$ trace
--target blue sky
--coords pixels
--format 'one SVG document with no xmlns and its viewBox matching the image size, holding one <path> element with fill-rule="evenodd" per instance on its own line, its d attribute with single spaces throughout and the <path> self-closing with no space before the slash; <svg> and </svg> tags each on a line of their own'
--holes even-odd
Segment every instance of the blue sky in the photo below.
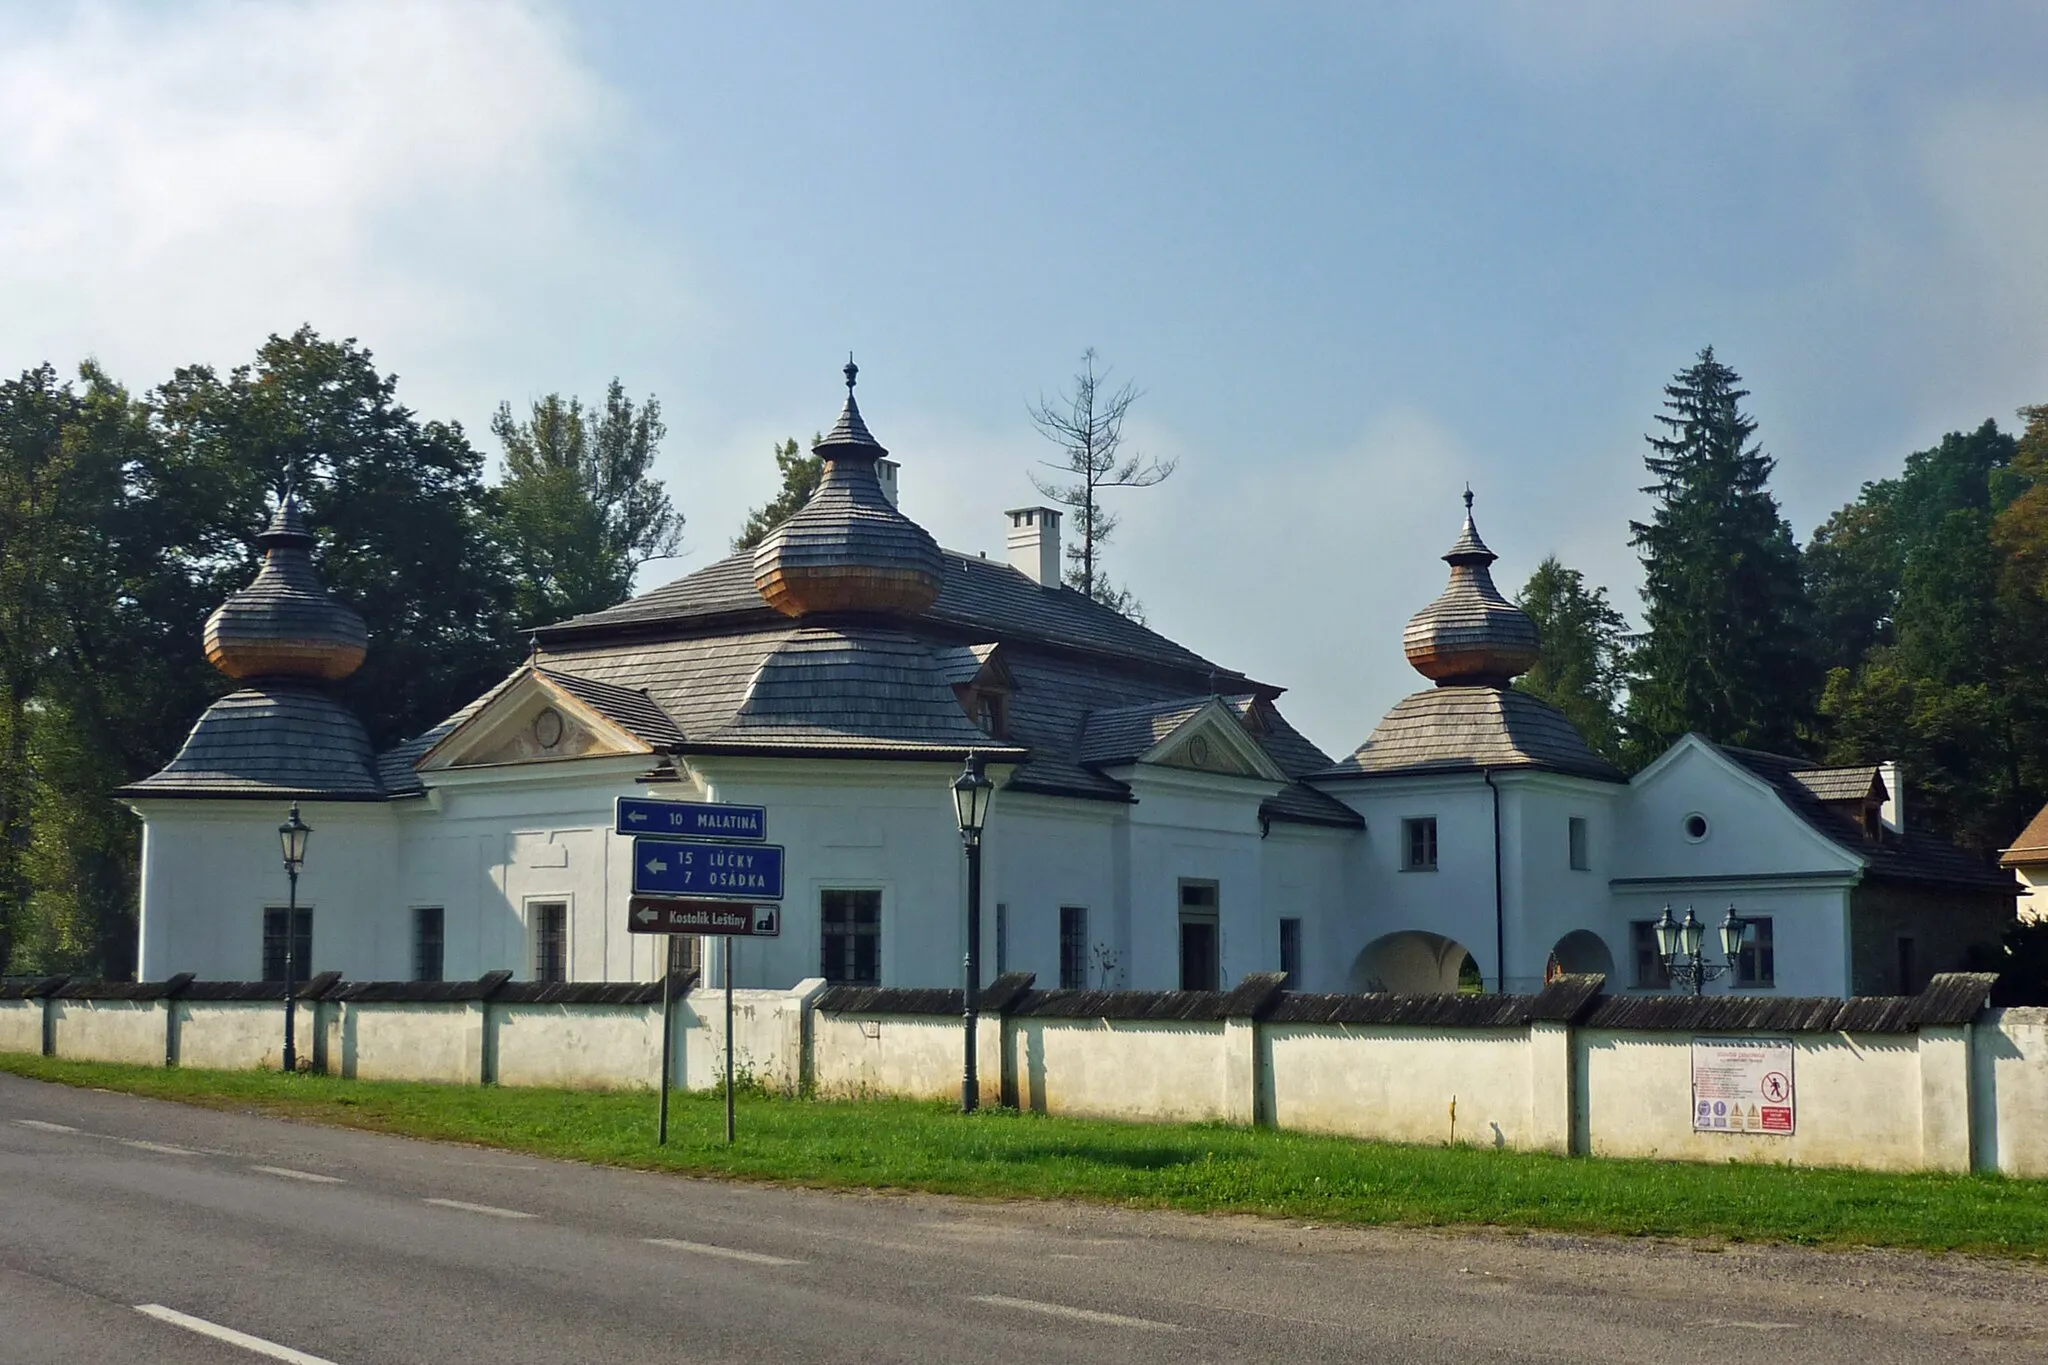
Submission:
<svg viewBox="0 0 2048 1365">
<path fill-rule="evenodd" d="M 1572 5 L 560 5 L 500 3 L 0 7 L 0 298 L 0 366 L 99 357 L 138 387 L 193 359 L 229 365 L 300 321 L 371 345 L 421 412 L 460 419 L 481 442 L 495 402 L 624 381 L 663 400 L 671 430 L 661 471 L 690 522 L 690 556 L 647 581 L 709 563 L 775 480 L 769 444 L 830 424 L 844 352 L 857 351 L 869 423 L 902 461 L 903 505 L 952 548 L 1001 552 L 1001 511 L 1033 500 L 1030 401 L 1065 384 L 1085 346 L 1145 390 L 1128 431 L 1137 448 L 1181 463 L 1168 485 L 1128 497 L 1108 565 L 1166 633 L 1292 692 L 1282 705 L 1325 748 L 1349 750 L 1416 680 L 1399 655 L 1400 624 L 1439 589 L 1466 479 L 1509 592 L 1552 551 L 1637 607 L 1627 519 L 1642 514 L 1640 444 L 1669 376 L 1707 343 L 1745 375 L 1786 509 L 1802 539 L 1834 507 L 1941 435 L 2048 396 L 2048 11 L 2037 5 Z"/>
</svg>

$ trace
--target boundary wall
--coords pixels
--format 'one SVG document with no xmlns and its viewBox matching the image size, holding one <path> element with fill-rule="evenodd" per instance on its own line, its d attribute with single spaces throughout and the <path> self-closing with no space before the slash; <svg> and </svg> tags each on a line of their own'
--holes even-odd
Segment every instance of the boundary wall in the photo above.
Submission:
<svg viewBox="0 0 2048 1365">
<path fill-rule="evenodd" d="M 982 1101 L 1037 1112 L 1129 1120 L 1216 1121 L 1411 1143 L 1453 1143 L 1581 1155 L 2048 1176 L 2048 1009 L 1988 1009 L 1991 976 L 1940 975 L 1920 996 L 1836 999 L 1606 995 L 1602 977 L 1562 977 L 1535 995 L 1315 995 L 1286 992 L 1278 974 L 1255 974 L 1223 992 L 1036 991 L 1028 974 L 1007 974 L 983 990 L 976 1046 Z M 653 1088 L 660 1078 L 662 984 L 513 983 L 502 971 L 468 983 L 349 983 L 327 974 L 301 986 L 297 1021 L 303 1067 L 358 1078 L 595 1088 Z M 732 1048 L 739 1078 L 776 1092 L 957 1099 L 966 1058 L 960 990 L 835 987 L 811 979 L 789 991 L 735 990 Z M 171 1066 L 272 1069 L 280 1064 L 282 985 L 174 979 L 161 983 L 0 982 L 0 1051 Z M 1792 1133 L 1694 1131 L 1694 1042 L 1766 1038 L 1789 1046 L 1797 1086 Z M 671 1083 L 690 1090 L 717 1087 L 725 1061 L 724 993 L 676 978 Z"/>
</svg>

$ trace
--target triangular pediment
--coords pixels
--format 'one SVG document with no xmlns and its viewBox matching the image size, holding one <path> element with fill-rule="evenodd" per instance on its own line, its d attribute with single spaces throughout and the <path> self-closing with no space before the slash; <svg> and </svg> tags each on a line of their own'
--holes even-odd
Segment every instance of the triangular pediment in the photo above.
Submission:
<svg viewBox="0 0 2048 1365">
<path fill-rule="evenodd" d="M 1284 783 L 1290 779 L 1247 732 L 1233 709 L 1219 699 L 1192 714 L 1139 757 L 1139 762 L 1157 766 Z"/>
<path fill-rule="evenodd" d="M 417 765 L 421 772 L 451 769 L 562 761 L 572 759 L 642 755 L 654 752 L 648 744 L 580 699 L 542 671 L 530 667 L 427 752 Z"/>
</svg>

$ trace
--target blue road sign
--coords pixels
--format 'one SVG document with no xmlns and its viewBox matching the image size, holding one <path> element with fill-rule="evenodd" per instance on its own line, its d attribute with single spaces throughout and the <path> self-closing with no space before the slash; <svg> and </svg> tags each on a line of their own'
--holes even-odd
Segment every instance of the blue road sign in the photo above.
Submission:
<svg viewBox="0 0 2048 1365">
<path fill-rule="evenodd" d="M 615 828 L 619 834 L 712 839 L 758 842 L 766 839 L 766 810 L 762 807 L 621 797 L 616 801 Z"/>
<path fill-rule="evenodd" d="M 783 898 L 783 845 L 744 846 L 707 841 L 638 837 L 633 840 L 633 895 L 775 901 Z"/>
</svg>

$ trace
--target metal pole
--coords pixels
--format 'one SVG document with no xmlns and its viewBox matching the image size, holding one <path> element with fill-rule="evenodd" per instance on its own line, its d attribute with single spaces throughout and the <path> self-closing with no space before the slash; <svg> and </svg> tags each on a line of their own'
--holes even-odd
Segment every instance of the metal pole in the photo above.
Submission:
<svg viewBox="0 0 2048 1365">
<path fill-rule="evenodd" d="M 289 893 L 285 934 L 285 1009 L 283 1051 L 283 1069 L 288 1074 L 295 1074 L 297 1060 L 295 1042 L 295 1014 L 296 1010 L 294 941 L 296 936 L 296 892 L 297 870 L 288 866 Z"/>
<path fill-rule="evenodd" d="M 980 844 L 978 835 L 969 838 L 966 844 L 967 876 L 967 891 L 964 976 L 964 1053 L 962 1113 L 973 1113 L 978 1107 L 978 1040 L 980 932 Z"/>
<path fill-rule="evenodd" d="M 665 1145 L 668 1137 L 670 1080 L 672 1065 L 674 957 L 673 952 L 673 937 L 664 935 L 662 939 L 664 960 L 662 1015 L 661 1073 L 659 1091 L 658 1145 Z"/>
<path fill-rule="evenodd" d="M 735 1140 L 735 1110 L 734 1089 L 735 1077 L 734 1054 L 734 1011 L 733 980 L 734 958 L 737 942 L 735 938 L 729 936 L 724 939 L 724 946 L 725 1074 L 725 1127 L 726 1143 L 731 1146 Z"/>
</svg>

